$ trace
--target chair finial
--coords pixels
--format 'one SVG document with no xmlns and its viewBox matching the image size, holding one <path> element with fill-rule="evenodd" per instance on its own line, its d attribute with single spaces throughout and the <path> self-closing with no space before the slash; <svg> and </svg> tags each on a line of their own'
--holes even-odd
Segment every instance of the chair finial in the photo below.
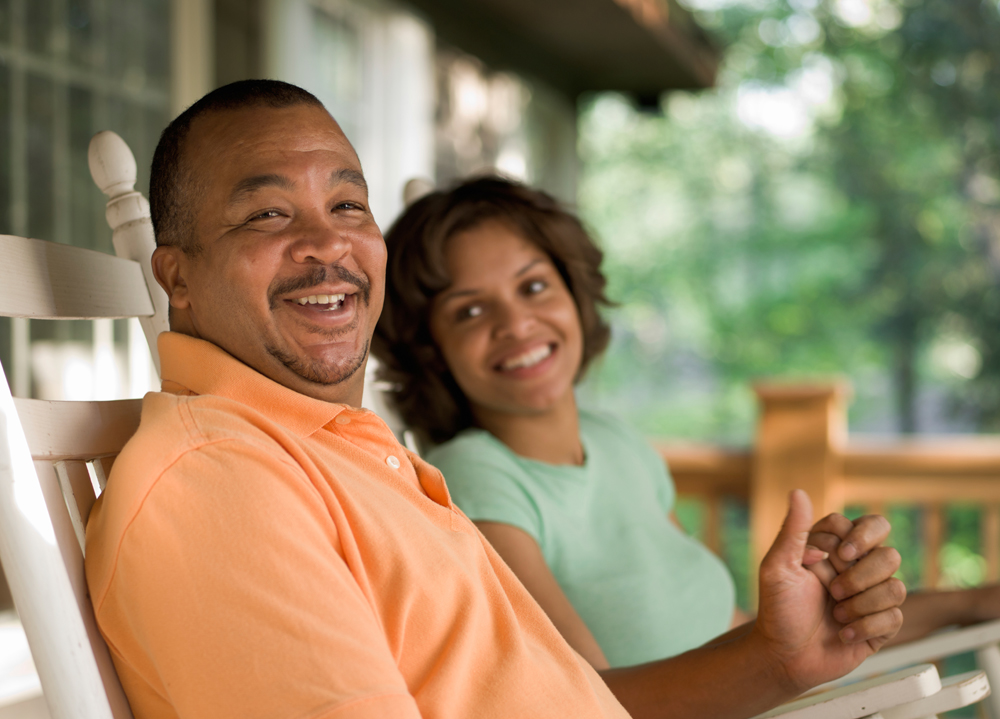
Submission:
<svg viewBox="0 0 1000 719">
<path fill-rule="evenodd" d="M 125 141 L 113 131 L 102 131 L 92 137 L 88 152 L 88 163 L 93 180 L 105 195 L 111 198 L 133 191 L 137 176 L 137 165 L 133 154 Z"/>
</svg>

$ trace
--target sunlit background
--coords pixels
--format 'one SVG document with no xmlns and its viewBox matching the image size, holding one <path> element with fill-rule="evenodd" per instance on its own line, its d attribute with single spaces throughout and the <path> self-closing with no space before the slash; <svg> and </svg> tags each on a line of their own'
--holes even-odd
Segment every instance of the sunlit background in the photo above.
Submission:
<svg viewBox="0 0 1000 719">
<path fill-rule="evenodd" d="M 848 376 L 854 388 L 851 430 L 877 433 L 991 431 L 1000 425 L 1000 350 L 998 124 L 1000 21 L 995 3 L 975 1 L 813 0 L 766 1 L 686 0 L 696 17 L 726 47 L 717 88 L 701 93 L 673 92 L 648 108 L 620 95 L 596 95 L 581 105 L 579 209 L 604 243 L 613 296 L 623 304 L 614 314 L 615 341 L 607 360 L 591 376 L 588 395 L 627 416 L 651 435 L 747 442 L 753 435 L 755 409 L 748 382 L 762 376 Z"/>
<path fill-rule="evenodd" d="M 148 190 L 148 165 L 159 133 L 171 118 L 208 90 L 234 80 L 267 75 L 297 83 L 316 93 L 336 116 L 362 158 L 377 221 L 386 229 L 402 208 L 402 184 L 418 176 L 446 185 L 460 177 L 494 169 L 544 188 L 579 211 L 604 248 L 612 298 L 613 345 L 580 388 L 584 401 L 612 410 L 652 437 L 747 447 L 753 440 L 758 412 L 750 385 L 760 378 L 845 378 L 853 385 L 850 432 L 889 435 L 997 431 L 1000 423 L 1000 16 L 996 2 L 975 0 L 552 0 L 532 4 L 502 0 L 0 0 L 0 231 L 112 252 L 102 196 L 90 180 L 85 153 L 92 133 L 109 128 L 123 136 L 138 156 L 140 190 Z M 0 361 L 15 395 L 55 399 L 137 397 L 158 384 L 140 330 L 127 321 L 56 323 L 0 319 Z M 929 509 L 901 503 L 884 507 L 895 527 L 893 539 L 904 551 L 903 576 L 911 586 L 923 585 L 928 552 L 939 552 L 937 586 L 971 586 L 987 578 L 986 513 L 966 505 L 938 506 L 944 527 L 940 547 L 924 548 Z M 748 508 L 745 499 L 724 504 L 721 548 L 746 600 Z M 679 507 L 682 520 L 696 534 L 705 529 L 703 508 L 689 502 Z"/>
</svg>

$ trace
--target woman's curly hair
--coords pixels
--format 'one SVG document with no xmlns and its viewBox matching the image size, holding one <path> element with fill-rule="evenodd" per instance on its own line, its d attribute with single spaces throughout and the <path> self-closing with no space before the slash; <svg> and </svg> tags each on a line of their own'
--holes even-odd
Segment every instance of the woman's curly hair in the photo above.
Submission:
<svg viewBox="0 0 1000 719">
<path fill-rule="evenodd" d="M 433 192 L 414 202 L 384 235 L 388 251 L 385 304 L 372 341 L 372 352 L 380 361 L 379 378 L 394 387 L 388 401 L 421 440 L 437 444 L 449 440 L 460 431 L 475 424 L 471 409 L 430 334 L 430 316 L 433 298 L 452 283 L 446 271 L 445 247 L 452 236 L 491 220 L 501 220 L 548 255 L 574 298 L 581 319 L 583 350 L 578 380 L 592 359 L 607 347 L 611 330 L 599 313 L 599 307 L 612 305 L 605 295 L 606 279 L 599 270 L 603 256 L 578 219 L 559 205 L 550 195 L 503 178 L 490 176 L 465 181 L 448 190 Z"/>
</svg>

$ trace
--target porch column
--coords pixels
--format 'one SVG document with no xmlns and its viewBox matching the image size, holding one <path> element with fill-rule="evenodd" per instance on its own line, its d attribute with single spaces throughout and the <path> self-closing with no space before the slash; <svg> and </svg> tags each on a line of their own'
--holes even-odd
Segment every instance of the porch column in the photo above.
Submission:
<svg viewBox="0 0 1000 719">
<path fill-rule="evenodd" d="M 796 488 L 804 489 L 811 497 L 815 520 L 842 508 L 840 452 L 847 437 L 846 403 L 850 393 L 849 384 L 840 381 L 808 384 L 760 383 L 753 386 L 761 407 L 755 447 L 750 488 L 750 543 L 753 581 L 756 582 L 757 567 L 779 531 L 787 510 L 789 493 Z"/>
</svg>

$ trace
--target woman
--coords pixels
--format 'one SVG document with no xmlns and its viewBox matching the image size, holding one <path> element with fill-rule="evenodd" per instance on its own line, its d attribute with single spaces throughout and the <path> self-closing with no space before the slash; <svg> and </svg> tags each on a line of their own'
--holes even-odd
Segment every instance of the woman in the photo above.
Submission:
<svg viewBox="0 0 1000 719">
<path fill-rule="evenodd" d="M 597 667 L 632 665 L 681 653 L 725 632 L 733 618 L 734 590 L 727 570 L 707 549 L 684 535 L 669 519 L 675 492 L 662 461 L 638 434 L 610 416 L 578 408 L 573 387 L 610 338 L 598 307 L 608 305 L 600 265 L 602 256 L 577 219 L 543 193 L 497 178 L 482 178 L 425 197 L 410 207 L 387 234 L 388 258 L 386 304 L 372 345 L 386 378 L 399 386 L 393 402 L 405 421 L 426 442 L 438 445 L 426 457 L 443 471 L 455 501 L 478 526 L 575 649 Z"/>
</svg>

